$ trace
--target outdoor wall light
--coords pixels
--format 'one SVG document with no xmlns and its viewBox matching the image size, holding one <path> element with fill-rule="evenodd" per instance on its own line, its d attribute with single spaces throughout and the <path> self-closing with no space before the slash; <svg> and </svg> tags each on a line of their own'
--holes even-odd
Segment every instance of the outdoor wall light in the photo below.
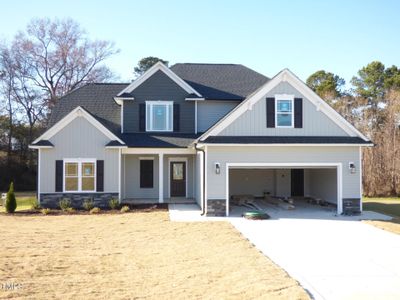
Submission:
<svg viewBox="0 0 400 300">
<path fill-rule="evenodd" d="M 349 169 L 351 174 L 357 173 L 356 172 L 356 167 L 354 162 L 349 162 Z"/>
<path fill-rule="evenodd" d="M 214 163 L 215 167 L 215 172 L 216 174 L 220 174 L 220 164 L 221 163 L 218 162 Z"/>
</svg>

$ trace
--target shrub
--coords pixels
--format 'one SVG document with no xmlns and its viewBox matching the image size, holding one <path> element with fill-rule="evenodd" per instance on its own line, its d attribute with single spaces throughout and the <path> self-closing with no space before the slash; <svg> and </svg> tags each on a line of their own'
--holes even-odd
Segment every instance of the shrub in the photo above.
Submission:
<svg viewBox="0 0 400 300">
<path fill-rule="evenodd" d="M 41 211 L 42 214 L 46 215 L 50 214 L 51 210 L 52 209 L 47 208 L 43 208 Z"/>
<path fill-rule="evenodd" d="M 68 207 L 66 210 L 66 212 L 70 213 L 72 213 L 70 214 L 75 213 L 76 210 L 72 207 Z"/>
<path fill-rule="evenodd" d="M 31 203 L 31 208 L 32 210 L 36 210 L 40 209 L 40 206 L 36 198 L 35 198 L 31 200 L 30 205 Z"/>
<path fill-rule="evenodd" d="M 9 189 L 6 196 L 5 208 L 7 213 L 14 213 L 17 207 L 17 204 L 15 196 L 13 182 L 11 182 Z"/>
<path fill-rule="evenodd" d="M 101 212 L 101 209 L 99 207 L 95 207 L 90 210 L 90 214 L 97 214 Z"/>
<path fill-rule="evenodd" d="M 125 205 L 121 208 L 121 212 L 124 213 L 131 211 L 130 210 L 130 209 L 128 205 Z"/>
<path fill-rule="evenodd" d="M 119 200 L 116 198 L 111 198 L 109 201 L 109 207 L 112 209 L 117 209 L 119 206 Z"/>
<path fill-rule="evenodd" d="M 71 203 L 70 199 L 66 198 L 64 198 L 59 201 L 59 206 L 61 210 L 65 211 L 69 209 L 70 207 L 71 209 Z"/>
<path fill-rule="evenodd" d="M 90 211 L 93 207 L 94 209 L 94 203 L 92 199 L 90 197 L 89 199 L 85 199 L 83 203 L 83 205 L 82 205 L 85 210 Z"/>
</svg>

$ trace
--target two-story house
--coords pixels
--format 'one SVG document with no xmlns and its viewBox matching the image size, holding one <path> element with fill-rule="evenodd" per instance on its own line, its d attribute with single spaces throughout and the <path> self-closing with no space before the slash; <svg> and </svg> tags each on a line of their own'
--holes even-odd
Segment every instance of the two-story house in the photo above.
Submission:
<svg viewBox="0 0 400 300">
<path fill-rule="evenodd" d="M 84 198 L 91 197 L 98 206 L 106 206 L 110 197 L 118 197 L 122 203 L 181 203 L 195 201 L 207 215 L 228 215 L 231 196 L 239 194 L 261 196 L 266 192 L 273 196 L 309 196 L 321 198 L 337 206 L 338 213 L 342 213 L 344 201 L 350 201 L 362 210 L 361 147 L 373 145 L 368 139 L 311 90 L 289 70 L 285 69 L 271 79 L 241 65 L 229 64 L 176 64 L 170 68 L 159 62 L 130 84 L 88 84 L 73 91 L 61 98 L 53 109 L 48 130 L 30 146 L 38 150 L 38 198 L 42 206 L 56 207 L 61 198 L 69 197 L 75 205 L 80 205 Z"/>
</svg>

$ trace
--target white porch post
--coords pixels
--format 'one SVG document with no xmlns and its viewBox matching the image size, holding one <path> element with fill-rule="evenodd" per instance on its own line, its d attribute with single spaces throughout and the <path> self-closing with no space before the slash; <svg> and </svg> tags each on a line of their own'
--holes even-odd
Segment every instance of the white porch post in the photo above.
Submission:
<svg viewBox="0 0 400 300">
<path fill-rule="evenodd" d="M 159 203 L 163 203 L 163 160 L 164 155 L 163 153 L 159 153 Z"/>
<path fill-rule="evenodd" d="M 121 189 L 122 185 L 121 182 L 122 178 L 121 174 L 122 170 L 121 162 L 122 156 L 122 151 L 120 147 L 118 154 L 118 195 L 119 203 L 121 203 L 122 199 L 122 193 Z"/>
</svg>

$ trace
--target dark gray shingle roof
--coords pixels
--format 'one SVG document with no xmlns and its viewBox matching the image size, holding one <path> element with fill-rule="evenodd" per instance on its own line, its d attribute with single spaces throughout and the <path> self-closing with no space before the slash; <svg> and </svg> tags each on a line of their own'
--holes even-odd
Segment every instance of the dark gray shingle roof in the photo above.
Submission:
<svg viewBox="0 0 400 300">
<path fill-rule="evenodd" d="M 160 148 L 186 148 L 199 137 L 199 134 L 172 133 L 151 133 L 153 134 L 145 133 L 125 133 L 121 135 L 121 139 L 125 142 L 128 147 L 153 148 L 151 147 Z"/>
<path fill-rule="evenodd" d="M 33 146 L 45 146 L 54 147 L 54 145 L 48 140 L 40 140 L 36 143 L 32 143 Z"/>
<path fill-rule="evenodd" d="M 366 141 L 359 137 L 333 136 L 268 136 L 210 136 L 203 142 L 213 144 L 219 143 L 224 144 L 371 144 L 371 141 Z"/>
<path fill-rule="evenodd" d="M 120 132 L 120 106 L 116 104 L 113 98 L 115 96 L 129 84 L 90 83 L 71 92 L 59 99 L 52 111 L 49 122 L 49 128 L 78 106 L 82 107 L 89 111 L 93 116 L 114 133 Z"/>
<path fill-rule="evenodd" d="M 190 85 L 207 99 L 216 100 L 242 100 L 268 81 L 269 78 L 242 65 L 238 64 L 208 64 L 186 63 L 179 63 L 172 66 L 170 69 Z"/>
</svg>

